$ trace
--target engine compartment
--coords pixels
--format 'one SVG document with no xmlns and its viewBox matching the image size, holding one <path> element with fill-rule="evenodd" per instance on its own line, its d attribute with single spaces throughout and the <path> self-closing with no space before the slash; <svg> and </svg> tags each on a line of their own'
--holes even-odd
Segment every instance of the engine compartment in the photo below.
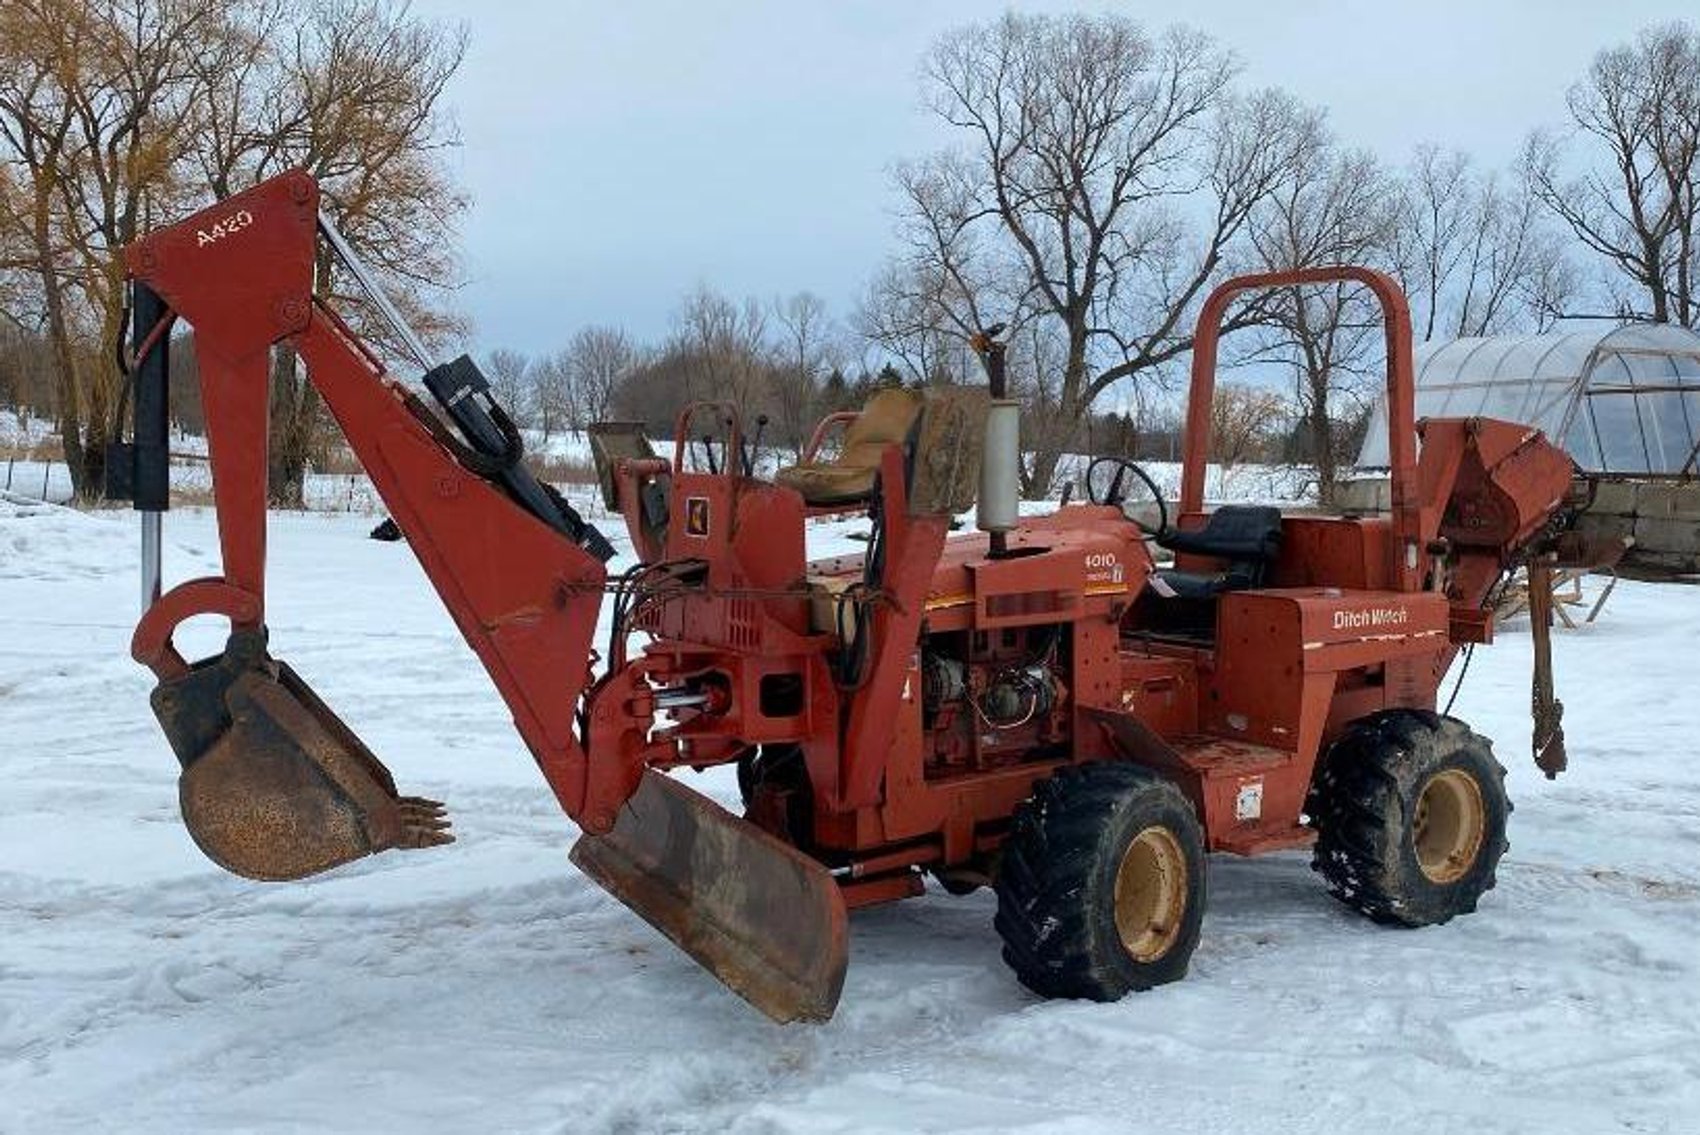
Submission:
<svg viewBox="0 0 1700 1135">
<path fill-rule="evenodd" d="M 1063 677 L 1069 672 L 1067 623 L 1034 626 L 962 630 L 929 634 L 922 643 L 921 657 L 923 727 L 929 740 L 925 748 L 925 776 L 930 780 L 986 771 L 1024 762 L 1056 759 L 1068 750 L 1072 710 L 1070 690 Z"/>
</svg>

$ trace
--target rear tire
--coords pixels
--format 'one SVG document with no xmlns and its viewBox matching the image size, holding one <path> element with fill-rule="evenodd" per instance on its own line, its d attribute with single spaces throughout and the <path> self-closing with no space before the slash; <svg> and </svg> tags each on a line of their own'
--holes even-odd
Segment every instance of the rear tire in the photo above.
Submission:
<svg viewBox="0 0 1700 1135">
<path fill-rule="evenodd" d="M 1476 909 L 1480 896 L 1495 886 L 1497 865 L 1508 845 L 1504 834 L 1511 807 L 1503 786 L 1505 771 L 1493 756 L 1490 742 L 1456 719 L 1422 711 L 1400 709 L 1375 714 L 1352 726 L 1328 751 L 1307 806 L 1318 833 L 1312 864 L 1338 900 L 1379 922 L 1414 927 L 1441 923 Z"/>
<path fill-rule="evenodd" d="M 1017 809 L 995 881 L 998 909 L 994 924 L 1004 943 L 1003 956 L 1022 984 L 1039 995 L 1107 1001 L 1182 978 L 1198 941 L 1205 899 L 1205 850 L 1195 810 L 1174 784 L 1142 768 L 1118 762 L 1066 767 L 1036 786 L 1033 796 Z"/>
</svg>

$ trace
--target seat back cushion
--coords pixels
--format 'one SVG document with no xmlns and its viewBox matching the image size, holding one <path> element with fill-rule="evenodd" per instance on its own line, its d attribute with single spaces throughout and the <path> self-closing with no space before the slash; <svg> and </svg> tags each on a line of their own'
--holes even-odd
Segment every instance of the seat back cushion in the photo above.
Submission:
<svg viewBox="0 0 1700 1135">
<path fill-rule="evenodd" d="M 846 428 L 840 455 L 832 464 L 849 467 L 877 469 L 884 449 L 893 444 L 900 444 L 906 440 L 922 408 L 923 400 L 919 392 L 898 388 L 880 391 L 871 397 L 858 415 Z"/>
<path fill-rule="evenodd" d="M 1282 520 L 1279 508 L 1264 506 L 1224 505 L 1209 515 L 1204 528 L 1190 531 L 1174 531 L 1164 536 L 1158 543 L 1172 551 L 1212 556 L 1235 561 L 1269 561 L 1279 554 Z"/>
<path fill-rule="evenodd" d="M 840 454 L 834 460 L 809 462 L 778 471 L 774 480 L 799 492 L 810 505 L 829 505 L 850 502 L 866 496 L 871 490 L 885 449 L 893 444 L 901 444 L 907 439 L 921 411 L 923 400 L 920 393 L 900 388 L 883 390 L 872 396 L 858 415 L 846 428 Z"/>
</svg>

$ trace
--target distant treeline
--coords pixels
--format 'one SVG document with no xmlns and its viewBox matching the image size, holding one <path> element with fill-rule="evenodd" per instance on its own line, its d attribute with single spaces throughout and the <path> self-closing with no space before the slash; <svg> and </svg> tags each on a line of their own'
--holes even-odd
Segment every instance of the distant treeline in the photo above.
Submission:
<svg viewBox="0 0 1700 1135">
<path fill-rule="evenodd" d="M 1393 160 L 1343 143 L 1315 108 L 1278 89 L 1249 88 L 1229 47 L 1184 26 L 1155 32 L 1119 15 L 1007 15 L 946 31 L 920 59 L 924 104 L 951 135 L 949 147 L 895 164 L 895 240 L 854 311 L 832 313 L 811 293 L 737 302 L 705 286 L 683 299 L 669 335 L 643 344 L 616 326 L 587 327 L 535 358 L 503 349 L 478 352 L 503 396 L 533 428 L 550 435 L 611 415 L 641 419 L 663 434 L 684 400 L 715 397 L 767 418 L 770 443 L 795 453 L 822 412 L 857 405 L 875 385 L 979 381 L 969 338 L 995 324 L 1007 338 L 1012 390 L 1024 402 L 1025 491 L 1049 492 L 1062 454 L 1087 449 L 1170 456 L 1196 312 L 1212 286 L 1234 273 L 1354 262 L 1391 273 L 1410 297 L 1418 340 L 1540 331 L 1576 315 L 1700 325 L 1700 34 L 1681 22 L 1646 28 L 1632 42 L 1603 49 L 1567 94 L 1564 123 L 1531 131 L 1522 158 L 1503 170 L 1483 169 L 1463 153 L 1433 144 Z M 457 221 L 467 203 L 442 155 L 456 140 L 444 93 L 465 51 L 465 30 L 417 16 L 400 0 L 140 0 L 117 6 L 70 0 L 15 0 L 0 8 L 0 400 L 52 420 L 81 492 L 98 491 L 104 442 L 124 428 L 116 350 L 122 306 L 119 249 L 151 223 L 295 164 L 318 175 L 344 230 L 435 348 L 451 354 L 466 332 L 453 303 Z M 1229 308 L 1224 364 L 1257 364 L 1216 410 L 1220 459 L 1291 459 L 1313 464 L 1326 502 L 1378 385 L 1382 363 L 1379 313 L 1358 286 L 1281 289 Z M 272 497 L 298 501 L 305 469 L 334 450 L 334 427 L 286 344 L 272 366 Z M 334 264 L 322 261 L 316 287 L 382 348 L 395 347 Z M 192 429 L 197 415 L 186 352 L 179 352 L 177 414 Z"/>
</svg>

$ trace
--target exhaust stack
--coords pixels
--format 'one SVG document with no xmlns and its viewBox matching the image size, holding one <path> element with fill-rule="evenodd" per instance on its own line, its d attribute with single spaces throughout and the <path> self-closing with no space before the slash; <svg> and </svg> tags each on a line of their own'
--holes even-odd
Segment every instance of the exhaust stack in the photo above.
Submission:
<svg viewBox="0 0 1700 1135">
<path fill-rule="evenodd" d="M 989 552 L 993 559 L 1007 555 L 1006 534 L 1017 526 L 1019 514 L 1020 455 L 1019 430 L 1019 403 L 1007 398 L 1006 344 L 997 338 L 1005 328 L 1001 323 L 976 333 L 970 342 L 986 370 L 991 401 L 987 414 L 977 507 L 977 528 L 989 534 Z"/>
<path fill-rule="evenodd" d="M 982 460 L 976 526 L 982 531 L 995 534 L 1008 532 L 1017 526 L 1018 514 L 1020 458 L 1019 435 L 1019 402 L 994 396 L 987 415 L 984 455 Z"/>
</svg>

